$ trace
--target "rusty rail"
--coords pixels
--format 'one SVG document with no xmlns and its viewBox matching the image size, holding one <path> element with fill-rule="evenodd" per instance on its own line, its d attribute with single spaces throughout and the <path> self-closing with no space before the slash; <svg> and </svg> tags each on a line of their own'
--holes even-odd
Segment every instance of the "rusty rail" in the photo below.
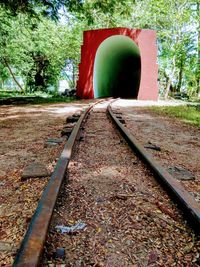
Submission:
<svg viewBox="0 0 200 267">
<path fill-rule="evenodd" d="M 147 164 L 158 179 L 164 186 L 164 187 L 175 199 L 182 208 L 187 219 L 189 224 L 193 227 L 198 234 L 200 231 L 200 206 L 198 202 L 196 202 L 194 198 L 190 195 L 188 191 L 186 191 L 182 185 L 176 180 L 150 155 L 136 139 L 120 121 L 116 116 L 112 110 L 111 106 L 109 104 L 108 109 L 109 114 L 122 134 L 129 144 L 138 154 L 143 160 Z"/>
<path fill-rule="evenodd" d="M 16 267 L 34 267 L 39 265 L 48 229 L 60 188 L 64 179 L 71 155 L 74 144 L 79 132 L 80 126 L 95 103 L 85 110 L 76 124 L 68 140 L 58 161 L 54 172 L 43 194 L 26 233 L 15 259 L 13 266 Z M 200 230 L 200 206 L 186 190 L 163 168 L 150 156 L 142 146 L 124 126 L 116 116 L 109 105 L 108 110 L 111 117 L 125 138 L 129 143 L 138 153 L 149 166 L 159 179 L 176 198 L 182 206 L 186 212 L 189 222 L 193 221 L 198 233 Z M 104 101 L 103 99 L 96 103 Z"/>
<path fill-rule="evenodd" d="M 69 162 L 71 157 L 72 151 L 74 144 L 79 132 L 81 124 L 87 115 L 94 105 L 98 103 L 104 101 L 102 100 L 93 104 L 83 112 L 76 124 L 65 146 L 57 163 L 54 171 L 46 187 L 38 204 L 38 206 L 33 216 L 27 231 L 16 256 L 13 265 L 15 267 L 33 267 L 38 266 L 45 242 L 48 229 L 55 205 L 62 183 L 64 179 Z"/>
</svg>

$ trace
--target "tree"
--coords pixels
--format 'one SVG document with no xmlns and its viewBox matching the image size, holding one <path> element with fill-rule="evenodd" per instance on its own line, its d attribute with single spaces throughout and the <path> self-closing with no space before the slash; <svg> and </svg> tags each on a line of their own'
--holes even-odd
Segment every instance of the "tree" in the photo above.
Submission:
<svg viewBox="0 0 200 267">
<path fill-rule="evenodd" d="M 167 98 L 169 93 L 172 88 L 176 91 L 184 90 L 189 91 L 191 87 L 195 87 L 194 93 L 198 91 L 196 82 L 192 74 L 194 70 L 194 61 L 197 61 L 199 51 L 196 39 L 199 34 L 199 5 L 193 1 L 179 0 L 172 0 L 167 2 L 164 0 L 119 1 L 113 0 L 92 0 L 94 1 L 85 0 L 80 8 L 74 11 L 73 14 L 79 19 L 84 20 L 87 24 L 87 28 L 91 29 L 103 27 L 125 27 L 149 29 L 157 29 L 159 54 L 159 78 L 164 86 L 165 98 Z M 198 81 L 198 71 L 196 70 L 195 76 Z M 195 69 L 199 69 L 197 66 Z"/>
<path fill-rule="evenodd" d="M 0 18 L 3 18 L 3 22 L 0 29 L 1 37 L 0 60 L 2 65 L 7 68 L 11 76 L 21 91 L 29 90 L 33 91 L 38 90 L 47 90 L 48 86 L 52 85 L 57 86 L 62 68 L 64 68 L 68 59 L 74 60 L 72 61 L 76 63 L 80 44 L 79 38 L 76 37 L 77 33 L 81 36 L 76 27 L 72 28 L 59 22 L 57 22 L 41 17 L 40 18 L 30 17 L 26 14 L 19 13 L 14 19 L 10 14 L 1 8 L 0 11 Z M 22 88 L 15 77 L 17 73 L 25 79 L 26 88 Z"/>
<path fill-rule="evenodd" d="M 64 1 L 54 0 L 49 1 L 47 0 L 0 0 L 0 5 L 4 7 L 7 10 L 14 16 L 16 16 L 20 13 L 24 13 L 28 14 L 32 16 L 38 16 L 38 14 L 42 14 L 46 16 L 48 16 L 52 18 L 58 18 L 58 12 L 61 7 L 62 7 L 63 3 L 62 2 Z"/>
<path fill-rule="evenodd" d="M 0 88 L 4 88 L 4 84 L 9 77 L 9 74 L 7 70 L 4 65 L 3 66 L 0 62 L 0 75 L 1 73 L 0 78 Z"/>
<path fill-rule="evenodd" d="M 60 15 L 60 10 L 65 7 L 67 7 L 69 11 L 73 11 L 78 10 L 82 7 L 83 0 L 0 0 L 0 6 L 4 7 L 7 10 L 14 16 L 16 16 L 20 13 L 28 14 L 29 16 L 33 16 L 38 17 L 38 15 L 42 15 L 46 17 L 48 17 L 57 21 Z"/>
<path fill-rule="evenodd" d="M 25 77 L 27 88 L 34 90 L 38 88 L 47 88 L 51 84 L 56 84 L 60 76 L 61 69 L 69 68 L 73 74 L 72 77 L 67 74 L 66 75 L 71 81 L 71 86 L 74 86 L 77 74 L 77 70 L 80 54 L 80 47 L 82 40 L 82 31 L 86 29 L 93 29 L 107 27 L 127 27 L 148 29 L 148 28 L 157 30 L 158 42 L 159 79 L 163 87 L 164 94 L 166 99 L 171 90 L 178 92 L 184 90 L 192 94 L 197 95 L 199 90 L 199 27 L 199 3 L 191 0 L 172 0 L 167 2 L 164 0 L 148 0 L 132 1 L 124 0 L 120 1 L 112 0 L 72 0 L 74 1 L 60 0 L 15 0 L 5 1 L 0 0 L 0 18 L 3 22 L 0 26 L 0 33 L 2 37 L 0 41 L 0 56 L 1 64 L 7 64 L 1 60 L 6 56 L 6 62 L 11 66 L 10 70 L 17 73 Z M 64 13 L 66 15 L 65 24 L 59 21 L 50 20 L 49 17 L 57 18 Z"/>
<path fill-rule="evenodd" d="M 9 44 L 11 44 L 13 39 L 12 38 L 14 33 L 11 29 L 12 20 L 10 15 L 6 13 L 4 9 L 0 8 L 0 33 L 1 37 L 0 42 L 0 63 L 2 67 L 1 70 L 1 77 L 5 77 L 3 74 L 3 69 L 5 74 L 5 69 L 7 69 L 7 73 L 9 73 L 18 87 L 19 87 L 21 91 L 25 91 L 24 90 L 17 80 L 14 73 L 13 69 L 10 64 L 10 54 L 11 56 L 13 51 L 12 48 L 9 52 L 8 45 Z"/>
</svg>

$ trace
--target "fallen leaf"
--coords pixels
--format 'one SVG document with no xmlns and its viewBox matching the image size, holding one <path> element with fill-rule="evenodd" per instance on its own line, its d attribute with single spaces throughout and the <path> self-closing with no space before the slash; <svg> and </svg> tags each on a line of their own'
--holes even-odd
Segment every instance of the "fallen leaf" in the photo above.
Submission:
<svg viewBox="0 0 200 267">
<path fill-rule="evenodd" d="M 157 252 L 155 251 L 150 251 L 148 255 L 148 265 L 155 263 L 158 259 L 159 257 Z"/>
</svg>

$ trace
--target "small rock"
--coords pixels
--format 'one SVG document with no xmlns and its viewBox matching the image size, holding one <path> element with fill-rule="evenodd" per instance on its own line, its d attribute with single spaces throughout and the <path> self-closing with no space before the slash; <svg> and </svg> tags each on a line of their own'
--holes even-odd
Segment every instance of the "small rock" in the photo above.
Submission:
<svg viewBox="0 0 200 267">
<path fill-rule="evenodd" d="M 59 144 L 63 142 L 65 140 L 62 138 L 53 138 L 49 139 L 46 141 L 52 143 L 50 142 L 55 143 Z"/>
<path fill-rule="evenodd" d="M 195 178 L 195 176 L 189 171 L 181 167 L 180 167 L 174 166 L 176 167 L 169 167 L 168 170 L 171 175 L 175 178 L 179 180 L 194 180 Z"/>
<path fill-rule="evenodd" d="M 84 140 L 84 134 L 82 133 L 78 136 L 77 140 L 81 142 L 82 141 Z"/>
<path fill-rule="evenodd" d="M 196 264 L 200 266 L 200 256 L 198 259 L 197 257 Z"/>
<path fill-rule="evenodd" d="M 22 174 L 21 178 L 24 179 L 30 178 L 45 177 L 50 176 L 50 174 L 47 169 L 46 166 L 40 163 L 31 163 L 31 164 L 25 167 Z"/>
<path fill-rule="evenodd" d="M 5 176 L 6 174 L 6 172 L 1 170 L 0 171 L 0 176 Z"/>
<path fill-rule="evenodd" d="M 75 114 L 73 114 L 73 117 L 78 118 L 79 118 L 81 114 L 79 113 Z"/>
<path fill-rule="evenodd" d="M 150 251 L 149 255 L 148 256 L 148 265 L 155 263 L 157 262 L 155 261 L 157 261 L 159 257 L 157 252 L 155 251 Z"/>
<path fill-rule="evenodd" d="M 87 133 L 87 137 L 96 137 L 96 135 L 95 134 Z"/>
<path fill-rule="evenodd" d="M 119 119 L 119 122 L 123 124 L 125 124 L 125 120 L 123 119 Z"/>
<path fill-rule="evenodd" d="M 123 195 L 116 195 L 112 197 L 113 200 L 117 199 L 118 200 L 124 200 L 125 201 L 129 198 L 127 196 Z"/>
<path fill-rule="evenodd" d="M 66 128 L 72 128 L 73 129 L 75 125 L 75 123 L 68 123 L 63 125 L 63 129 Z"/>
<path fill-rule="evenodd" d="M 79 117 L 75 116 L 70 116 L 66 118 L 66 122 L 69 123 L 73 123 L 78 121 Z"/>
<path fill-rule="evenodd" d="M 127 246 L 131 246 L 133 243 L 133 241 L 131 240 L 127 240 L 126 243 Z"/>
<path fill-rule="evenodd" d="M 65 255 L 65 249 L 63 248 L 57 248 L 55 254 L 55 258 L 60 259 L 64 259 Z"/>
<path fill-rule="evenodd" d="M 183 251 L 184 254 L 189 253 L 190 253 L 190 252 L 193 248 L 193 243 L 188 244 L 190 245 L 185 246 L 184 250 Z"/>
<path fill-rule="evenodd" d="M 81 260 L 76 260 L 73 265 L 73 267 L 84 267 L 85 266 L 84 262 L 80 259 Z"/>
<path fill-rule="evenodd" d="M 141 224 L 137 223 L 133 223 L 132 226 L 133 229 L 137 230 L 141 230 L 143 228 Z"/>
<path fill-rule="evenodd" d="M 104 203 L 106 200 L 105 198 L 101 197 L 97 197 L 96 202 L 98 204 Z"/>
<path fill-rule="evenodd" d="M 107 169 L 103 168 L 102 170 L 101 168 L 101 175 L 107 178 L 108 177 L 112 177 L 113 178 L 119 175 L 119 170 L 113 168 Z"/>
<path fill-rule="evenodd" d="M 16 248 L 14 248 L 12 243 L 10 242 L 4 241 L 0 241 L 0 251 L 2 252 L 3 251 L 10 252 L 16 250 Z"/>
<path fill-rule="evenodd" d="M 63 130 L 61 132 L 61 136 L 65 136 L 69 137 L 72 131 L 72 128 L 63 128 Z"/>
<path fill-rule="evenodd" d="M 56 138 L 54 139 L 49 139 L 45 142 L 44 147 L 53 146 L 55 146 L 63 142 L 64 139 L 62 138 Z"/>
<path fill-rule="evenodd" d="M 160 224 L 163 228 L 167 228 L 167 223 L 165 221 L 161 221 Z"/>
<path fill-rule="evenodd" d="M 144 148 L 150 149 L 158 151 L 161 151 L 161 148 L 160 147 L 156 145 L 151 143 L 152 142 L 148 142 L 148 143 L 144 145 Z"/>
<path fill-rule="evenodd" d="M 190 194 L 194 197 L 197 202 L 200 202 L 200 193 L 196 192 L 190 192 Z"/>
<path fill-rule="evenodd" d="M 57 143 L 51 142 L 47 142 L 44 144 L 44 148 L 48 147 L 49 146 L 55 146 L 59 144 Z"/>
</svg>

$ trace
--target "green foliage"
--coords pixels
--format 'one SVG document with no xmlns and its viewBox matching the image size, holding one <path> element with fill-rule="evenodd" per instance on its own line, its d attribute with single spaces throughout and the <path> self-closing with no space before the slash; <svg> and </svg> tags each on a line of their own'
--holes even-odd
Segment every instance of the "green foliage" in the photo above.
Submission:
<svg viewBox="0 0 200 267">
<path fill-rule="evenodd" d="M 149 29 L 157 29 L 159 54 L 159 76 L 160 84 L 166 97 L 168 96 L 168 89 L 178 92 L 182 90 L 187 91 L 189 95 L 197 95 L 199 91 L 199 42 L 199 24 L 200 18 L 198 1 L 184 0 L 173 0 L 169 1 L 161 0 L 120 1 L 112 0 L 84 0 L 82 7 L 73 14 L 78 18 L 85 22 L 90 29 L 105 27 L 125 27 Z"/>
<path fill-rule="evenodd" d="M 0 90 L 0 105 L 3 104 L 11 104 L 12 102 L 16 104 L 30 104 L 28 103 L 34 104 L 53 103 L 57 103 L 64 102 L 68 103 L 69 102 L 74 101 L 77 99 L 74 97 L 63 97 L 63 96 L 47 94 L 41 91 L 40 91 L 33 93 L 26 93 L 26 95 L 22 96 L 19 91 L 10 91 Z"/>
<path fill-rule="evenodd" d="M 22 13 L 37 17 L 40 13 L 41 14 L 48 17 L 55 18 L 57 19 L 59 10 L 63 5 L 63 1 L 57 0 L 50 0 L 52 1 L 46 0 L 0 0 L 0 4 L 14 16 L 16 16 L 20 13 Z"/>
<path fill-rule="evenodd" d="M 127 27 L 134 28 L 153 29 L 157 30 L 159 55 L 158 55 L 160 87 L 166 97 L 173 92 L 186 91 L 189 96 L 193 97 L 197 97 L 199 93 L 199 84 L 200 70 L 199 66 L 200 58 L 200 34 L 199 30 L 200 12 L 200 5 L 198 1 L 186 0 L 142 0 L 138 1 L 132 0 L 124 0 L 120 1 L 114 0 L 55 0 L 51 1 L 47 0 L 0 0 L 0 82 L 2 85 L 8 76 L 12 77 L 21 91 L 34 91 L 41 90 L 46 91 L 52 86 L 56 89 L 59 80 L 61 76 L 68 79 L 71 87 L 75 87 L 78 65 L 80 58 L 80 48 L 82 41 L 82 31 L 88 29 L 115 27 Z M 22 76 L 25 83 L 24 88 L 21 89 L 15 78 L 16 75 Z M 71 71 L 73 77 L 69 76 L 67 72 L 62 69 Z M 58 20 L 60 16 L 65 22 Z"/>
<path fill-rule="evenodd" d="M 39 19 L 19 13 L 13 20 L 13 17 L 9 15 L 0 7 L 0 17 L 3 23 L 1 24 L 0 33 L 2 37 L 0 41 L 0 60 L 2 68 L 11 70 L 13 76 L 19 75 L 23 77 L 25 82 L 26 91 L 32 92 L 36 90 L 48 90 L 49 86 L 57 87 L 61 71 L 66 64 L 66 60 L 70 59 L 76 63 L 78 59 L 77 55 L 79 50 L 80 44 L 79 38 L 75 38 L 78 32 L 76 26 L 70 28 L 66 25 L 41 17 Z M 1 71 L 1 80 L 3 74 Z"/>
<path fill-rule="evenodd" d="M 153 107 L 150 109 L 157 113 L 162 114 L 168 115 L 172 117 L 182 118 L 181 119 L 181 120 L 187 123 L 189 123 L 197 126 L 200 127 L 200 112 L 199 107 L 191 106 L 187 106 L 183 105 L 185 106 L 177 106 L 159 107 Z"/>
<path fill-rule="evenodd" d="M 4 98 L 15 97 L 21 95 L 19 92 L 20 91 L 14 91 L 0 90 L 0 99 Z"/>
<path fill-rule="evenodd" d="M 9 78 L 9 74 L 7 70 L 4 66 L 4 65 L 0 63 L 0 75 L 1 73 L 0 78 L 0 87 L 2 87 L 5 81 Z"/>
</svg>

